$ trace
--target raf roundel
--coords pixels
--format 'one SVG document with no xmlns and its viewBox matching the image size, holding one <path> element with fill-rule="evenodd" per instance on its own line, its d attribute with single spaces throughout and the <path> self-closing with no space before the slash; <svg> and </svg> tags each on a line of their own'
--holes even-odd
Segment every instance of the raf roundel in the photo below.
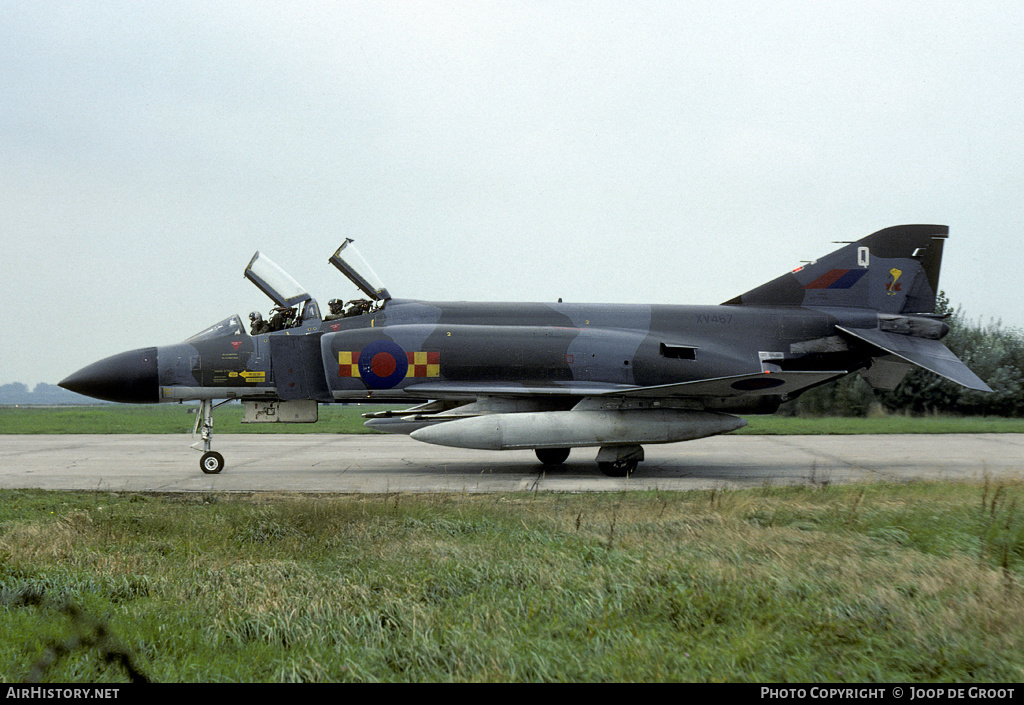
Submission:
<svg viewBox="0 0 1024 705">
<path fill-rule="evenodd" d="M 388 389 L 394 387 L 406 377 L 408 370 L 408 360 L 406 352 L 397 344 L 388 340 L 379 340 L 371 343 L 360 351 L 358 364 L 360 376 L 367 386 L 374 389 Z"/>
</svg>

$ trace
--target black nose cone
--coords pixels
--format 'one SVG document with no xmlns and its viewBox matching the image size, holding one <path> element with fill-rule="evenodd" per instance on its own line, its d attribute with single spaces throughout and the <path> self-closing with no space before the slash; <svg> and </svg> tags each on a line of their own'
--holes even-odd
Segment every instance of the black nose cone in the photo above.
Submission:
<svg viewBox="0 0 1024 705">
<path fill-rule="evenodd" d="M 122 353 L 99 361 L 85 367 L 59 382 L 59 386 L 74 392 L 102 400 L 126 403 L 158 403 L 158 381 L 157 348 L 152 347 Z"/>
</svg>

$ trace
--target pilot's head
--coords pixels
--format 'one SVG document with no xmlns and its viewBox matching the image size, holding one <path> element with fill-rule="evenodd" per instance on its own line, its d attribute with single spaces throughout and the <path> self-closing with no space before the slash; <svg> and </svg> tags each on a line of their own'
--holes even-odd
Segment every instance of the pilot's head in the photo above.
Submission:
<svg viewBox="0 0 1024 705">
<path fill-rule="evenodd" d="M 256 323 L 262 321 L 262 315 L 257 311 L 252 311 L 249 316 L 251 323 Z"/>
<path fill-rule="evenodd" d="M 331 312 L 335 314 L 341 313 L 343 309 L 343 302 L 338 299 L 333 299 L 329 301 L 329 307 Z"/>
</svg>

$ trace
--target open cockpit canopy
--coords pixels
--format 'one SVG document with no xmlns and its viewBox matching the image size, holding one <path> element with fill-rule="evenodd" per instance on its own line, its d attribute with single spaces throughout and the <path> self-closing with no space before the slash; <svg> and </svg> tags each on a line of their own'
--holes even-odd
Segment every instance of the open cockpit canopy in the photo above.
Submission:
<svg viewBox="0 0 1024 705">
<path fill-rule="evenodd" d="M 375 302 L 383 302 L 389 300 L 391 296 L 382 281 L 355 247 L 352 239 L 348 237 L 328 261 L 338 269 L 364 293 Z"/>
<path fill-rule="evenodd" d="M 293 307 L 312 298 L 301 285 L 267 256 L 257 251 L 244 272 L 244 276 L 251 281 L 280 307 L 287 308 Z"/>
</svg>

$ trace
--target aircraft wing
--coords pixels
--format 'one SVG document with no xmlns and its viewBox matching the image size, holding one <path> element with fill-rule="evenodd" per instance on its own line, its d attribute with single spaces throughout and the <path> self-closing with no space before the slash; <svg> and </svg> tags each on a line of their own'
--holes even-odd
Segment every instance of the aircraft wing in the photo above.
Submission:
<svg viewBox="0 0 1024 705">
<path fill-rule="evenodd" d="M 430 398 L 492 396 L 578 396 L 644 398 L 667 398 L 780 396 L 787 395 L 847 374 L 846 370 L 830 371 L 785 371 L 766 373 L 756 373 L 693 381 L 682 383 L 644 387 L 594 382 L 565 382 L 542 386 L 532 386 L 510 383 L 444 382 L 418 384 L 403 389 L 406 394 L 421 398 Z"/>
<path fill-rule="evenodd" d="M 604 395 L 626 396 L 632 398 L 675 398 L 714 397 L 718 398 L 748 396 L 780 396 L 789 395 L 801 390 L 847 374 L 845 370 L 836 371 L 785 371 L 766 373 L 757 373 L 693 381 L 682 383 L 635 388 L 621 392 L 609 392 Z"/>
<path fill-rule="evenodd" d="M 989 392 L 994 391 L 973 372 L 943 344 L 939 340 L 935 340 L 886 332 L 876 329 L 857 328 L 837 326 L 838 330 L 909 362 L 919 366 L 970 389 Z"/>
<path fill-rule="evenodd" d="M 488 396 L 592 396 L 627 393 L 638 388 L 632 385 L 592 382 L 557 382 L 546 385 L 530 385 L 511 382 L 456 382 L 432 382 L 413 385 L 403 388 L 405 395 L 425 399 Z"/>
<path fill-rule="evenodd" d="M 570 447 L 605 446 L 606 462 L 628 462 L 641 443 L 682 441 L 724 433 L 742 427 L 747 422 L 729 414 L 705 410 L 676 408 L 671 404 L 659 409 L 656 400 L 741 397 L 751 398 L 757 405 L 761 396 L 790 394 L 848 373 L 843 371 L 764 372 L 645 387 L 582 382 L 563 382 L 531 387 L 512 383 L 425 383 L 405 388 L 405 392 L 432 397 L 477 397 L 475 402 L 431 414 L 429 405 L 404 412 L 385 412 L 369 419 L 365 425 L 384 432 L 409 434 L 414 440 L 448 446 L 497 450 L 524 448 L 559 451 L 555 463 L 564 461 Z M 584 398 L 559 401 L 538 395 L 557 395 Z M 643 400 L 633 405 L 629 400 Z"/>
</svg>

